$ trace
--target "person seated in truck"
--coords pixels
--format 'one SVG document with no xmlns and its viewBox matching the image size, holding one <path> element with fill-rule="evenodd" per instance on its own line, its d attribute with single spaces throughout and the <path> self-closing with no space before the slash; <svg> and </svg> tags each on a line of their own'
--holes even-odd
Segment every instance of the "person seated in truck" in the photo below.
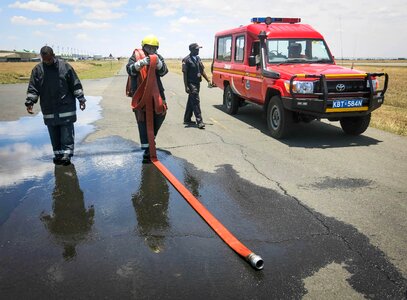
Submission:
<svg viewBox="0 0 407 300">
<path fill-rule="evenodd" d="M 259 42 L 255 42 L 252 44 L 251 55 L 251 56 L 255 56 L 255 61 L 256 65 L 260 64 L 260 44 Z"/>
<path fill-rule="evenodd" d="M 301 54 L 302 50 L 302 45 L 299 43 L 293 43 L 291 44 L 290 45 L 288 51 L 289 58 L 306 58 L 304 57 L 306 56 Z"/>
</svg>

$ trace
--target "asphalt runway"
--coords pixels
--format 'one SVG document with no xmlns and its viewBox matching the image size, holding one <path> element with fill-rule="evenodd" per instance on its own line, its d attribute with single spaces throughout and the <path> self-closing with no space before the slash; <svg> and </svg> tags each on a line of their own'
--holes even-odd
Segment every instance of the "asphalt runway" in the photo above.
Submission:
<svg viewBox="0 0 407 300">
<path fill-rule="evenodd" d="M 405 299 L 407 288 L 407 196 L 407 142 L 405 138 L 370 128 L 360 137 L 347 137 L 334 122 L 316 122 L 300 126 L 289 140 L 277 141 L 268 136 L 262 109 L 249 105 L 242 108 L 236 116 L 227 115 L 222 109 L 222 90 L 201 88 L 201 101 L 206 130 L 181 124 L 186 100 L 181 76 L 169 73 L 164 79 L 169 110 L 164 124 L 157 137 L 158 158 L 243 244 L 265 259 L 265 269 L 257 271 L 235 253 L 211 230 L 153 165 L 143 165 L 135 119 L 124 91 L 126 77 L 123 71 L 113 78 L 82 81 L 89 105 L 84 112 L 79 111 L 76 126 L 76 148 L 72 167 L 54 166 L 46 129 L 39 114 L 27 116 L 24 106 L 26 84 L 0 86 L 0 293 L 4 299 L 68 298 L 203 299 Z"/>
</svg>

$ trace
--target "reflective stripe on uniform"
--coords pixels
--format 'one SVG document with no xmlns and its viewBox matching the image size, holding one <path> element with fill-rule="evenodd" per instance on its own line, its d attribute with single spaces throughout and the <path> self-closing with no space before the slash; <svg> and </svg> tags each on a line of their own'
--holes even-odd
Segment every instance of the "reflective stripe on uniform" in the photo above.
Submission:
<svg viewBox="0 0 407 300">
<path fill-rule="evenodd" d="M 74 96 L 77 97 L 83 95 L 83 90 L 82 89 L 78 89 L 74 91 Z"/>
<path fill-rule="evenodd" d="M 77 112 L 74 111 L 70 112 L 60 113 L 59 116 L 61 118 L 71 116 L 76 115 L 76 113 Z"/>
<path fill-rule="evenodd" d="M 54 154 L 57 155 L 62 155 L 65 153 L 61 150 L 57 150 L 59 151 L 54 151 Z"/>
<path fill-rule="evenodd" d="M 59 118 L 62 118 L 76 115 L 76 112 L 74 111 L 70 112 L 61 113 L 59 114 Z M 42 118 L 46 119 L 50 119 L 54 118 L 54 114 L 47 114 L 42 116 L 44 117 Z"/>
<path fill-rule="evenodd" d="M 67 149 L 69 150 L 60 151 L 64 153 L 62 154 L 73 154 L 73 150 Z"/>
<path fill-rule="evenodd" d="M 27 93 L 27 98 L 31 100 L 36 100 L 40 97 L 39 96 L 35 94 Z"/>
<path fill-rule="evenodd" d="M 145 144 L 141 144 L 141 148 L 144 149 L 149 148 L 149 144 L 147 143 Z"/>
<path fill-rule="evenodd" d="M 46 114 L 48 115 L 43 115 L 44 120 L 45 119 L 49 119 L 54 118 L 54 114 Z"/>
</svg>

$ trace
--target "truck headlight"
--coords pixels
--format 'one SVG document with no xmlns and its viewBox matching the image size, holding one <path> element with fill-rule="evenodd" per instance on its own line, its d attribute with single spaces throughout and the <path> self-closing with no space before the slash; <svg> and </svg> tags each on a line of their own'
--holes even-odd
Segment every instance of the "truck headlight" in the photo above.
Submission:
<svg viewBox="0 0 407 300">
<path fill-rule="evenodd" d="M 294 93 L 299 93 L 306 94 L 313 93 L 314 89 L 314 82 L 310 81 L 293 81 L 293 88 L 292 88 Z M 285 86 L 287 91 L 290 92 L 290 81 L 285 81 Z"/>
<path fill-rule="evenodd" d="M 377 89 L 378 91 L 379 85 L 379 81 L 376 79 L 372 79 L 373 90 L 375 93 Z M 367 82 L 367 88 L 370 88 L 370 84 L 368 79 Z"/>
</svg>

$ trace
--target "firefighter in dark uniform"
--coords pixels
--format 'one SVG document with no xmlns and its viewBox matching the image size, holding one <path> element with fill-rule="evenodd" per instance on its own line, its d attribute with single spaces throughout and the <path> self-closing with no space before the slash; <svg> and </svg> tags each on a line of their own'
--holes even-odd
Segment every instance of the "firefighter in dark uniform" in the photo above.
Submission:
<svg viewBox="0 0 407 300">
<path fill-rule="evenodd" d="M 155 35 L 148 35 L 141 41 L 142 49 L 135 49 L 126 66 L 127 72 L 130 77 L 130 89 L 128 96 L 132 97 L 141 81 L 144 79 L 142 74 L 146 69 L 149 64 L 149 55 L 155 54 L 158 56 L 156 69 L 156 73 L 158 88 L 164 105 L 166 106 L 164 88 L 160 78 L 168 73 L 168 69 L 162 56 L 157 53 L 159 46 L 159 41 Z M 146 111 L 134 110 L 138 126 L 141 147 L 144 151 L 143 158 L 143 163 L 150 163 L 149 145 L 147 133 L 147 128 L 145 112 Z M 156 136 L 165 118 L 166 113 L 158 114 L 154 112 L 154 136 Z"/>
<path fill-rule="evenodd" d="M 205 125 L 202 118 L 200 106 L 200 101 L 199 94 L 200 88 L 200 84 L 203 76 L 208 83 L 208 87 L 212 87 L 210 81 L 207 76 L 205 72 L 203 63 L 198 55 L 201 47 L 196 43 L 191 43 L 189 47 L 190 54 L 182 60 L 182 69 L 185 88 L 186 93 L 189 95 L 184 116 L 184 124 L 189 125 L 193 124 L 191 118 L 193 113 L 195 115 L 195 119 L 199 129 L 203 129 Z"/>
<path fill-rule="evenodd" d="M 28 113 L 33 114 L 33 106 L 40 98 L 40 105 L 44 120 L 45 125 L 47 125 L 49 134 L 53 148 L 54 156 L 53 160 L 55 164 L 69 165 L 74 152 L 74 123 L 77 119 L 76 112 L 76 97 L 79 101 L 81 111 L 86 108 L 85 99 L 81 83 L 72 66 L 62 60 L 56 58 L 51 47 L 43 46 L 40 51 L 42 62 L 38 64 L 33 68 L 27 92 L 27 96 L 25 104 Z"/>
</svg>

